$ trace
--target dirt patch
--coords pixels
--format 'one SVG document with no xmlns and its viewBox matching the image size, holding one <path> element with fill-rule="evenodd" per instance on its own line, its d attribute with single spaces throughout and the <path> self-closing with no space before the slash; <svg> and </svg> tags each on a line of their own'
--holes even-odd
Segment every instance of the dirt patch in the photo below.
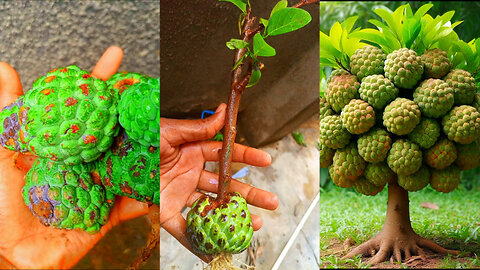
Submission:
<svg viewBox="0 0 480 270">
<path fill-rule="evenodd" d="M 358 246 L 353 240 L 347 239 L 343 242 L 336 238 L 329 239 L 328 249 L 320 251 L 321 266 L 319 267 L 323 269 L 333 265 L 332 261 L 326 258 L 334 256 L 338 259 L 336 266 L 338 268 L 349 268 L 354 269 L 358 267 L 355 262 L 339 260 L 349 251 Z M 394 262 L 392 256 L 389 261 L 378 264 L 368 268 L 377 269 L 401 269 L 405 267 L 409 268 L 428 269 L 432 269 L 441 267 L 445 267 L 445 256 L 439 255 L 428 250 L 424 251 L 426 257 L 424 261 L 418 256 L 414 256 L 403 262 L 401 264 Z M 468 254 L 461 257 L 453 256 L 449 258 L 450 264 L 464 264 L 468 265 L 472 262 L 468 258 L 475 258 L 474 255 Z M 362 258 L 361 265 L 367 265 L 369 258 Z"/>
</svg>

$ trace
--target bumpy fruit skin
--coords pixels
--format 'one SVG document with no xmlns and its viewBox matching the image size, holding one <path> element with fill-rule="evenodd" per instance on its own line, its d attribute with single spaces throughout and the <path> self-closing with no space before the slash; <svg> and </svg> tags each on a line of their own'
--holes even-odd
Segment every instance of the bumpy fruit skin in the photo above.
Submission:
<svg viewBox="0 0 480 270">
<path fill-rule="evenodd" d="M 376 109 L 382 109 L 388 104 L 395 99 L 398 95 L 399 90 L 389 79 L 384 77 L 384 76 L 380 74 L 378 75 L 372 75 L 367 77 L 363 79 L 361 85 L 359 89 L 360 98 L 366 101 Z"/>
<path fill-rule="evenodd" d="M 469 170 L 475 168 L 480 165 L 480 139 L 476 140 L 470 144 L 458 144 L 456 145 L 458 153 L 457 154 L 457 158 L 455 161 L 456 165 L 462 170 Z"/>
<path fill-rule="evenodd" d="M 439 123 L 436 120 L 428 118 L 422 118 L 421 122 L 418 124 L 412 132 L 408 134 L 408 138 L 413 142 L 417 144 L 422 148 L 427 149 L 433 146 L 437 140 L 440 135 L 441 127 Z"/>
<path fill-rule="evenodd" d="M 343 124 L 351 134 L 360 134 L 365 132 L 369 130 L 375 123 L 375 113 L 373 107 L 366 102 L 362 100 L 358 99 L 352 99 L 343 109 L 341 115 Z"/>
<path fill-rule="evenodd" d="M 124 71 L 122 71 L 111 76 L 106 82 L 109 88 L 110 89 L 115 92 L 118 101 L 120 98 L 124 91 L 128 89 L 131 86 L 140 83 L 146 83 L 144 82 L 150 78 L 141 74 Z"/>
<path fill-rule="evenodd" d="M 359 154 L 355 142 L 353 142 L 344 148 L 339 149 L 335 152 L 333 160 L 333 164 L 329 167 L 330 174 L 334 183 L 341 187 L 349 187 L 363 172 L 366 166 L 365 162 Z"/>
<path fill-rule="evenodd" d="M 32 89 L 25 94 L 23 106 L 20 108 L 19 117 L 22 128 L 20 132 L 20 138 L 23 143 L 27 144 L 30 151 L 39 156 L 49 158 L 53 161 L 63 162 L 70 165 L 93 161 L 97 158 L 111 146 L 114 137 L 118 132 L 118 114 L 115 99 L 115 95 L 102 80 L 94 78 L 86 71 L 82 70 L 76 66 L 69 66 L 56 69 L 35 81 Z M 26 113 L 26 119 L 22 116 Z"/>
<path fill-rule="evenodd" d="M 383 190 L 384 186 L 385 185 L 382 185 L 378 186 L 368 181 L 365 177 L 361 176 L 354 182 L 353 186 L 356 191 L 364 195 L 373 196 L 377 194 Z"/>
<path fill-rule="evenodd" d="M 446 52 L 440 49 L 436 48 L 437 49 L 429 50 L 425 51 L 421 58 L 421 59 L 424 64 L 424 72 L 428 78 L 435 78 L 439 79 L 443 77 L 450 69 L 450 62 Z"/>
<path fill-rule="evenodd" d="M 427 186 L 429 184 L 430 180 L 430 173 L 429 169 L 425 166 L 421 166 L 421 168 L 416 172 L 412 174 L 408 175 L 399 175 L 397 181 L 400 186 L 406 190 L 411 192 L 420 190 Z"/>
<path fill-rule="evenodd" d="M 20 115 L 19 112 L 23 105 L 23 96 L 21 96 L 11 104 L 3 108 L 0 114 L 0 119 L 2 119 L 2 122 L 0 122 L 0 145 L 7 149 L 14 151 L 28 152 L 27 145 L 23 143 L 20 139 L 20 135 L 21 127 L 19 119 Z M 25 118 L 25 112 L 21 115 Z"/>
<path fill-rule="evenodd" d="M 367 133 L 360 136 L 357 142 L 359 153 L 366 162 L 376 163 L 385 160 L 392 143 L 392 141 L 387 131 L 380 128 L 374 128 Z"/>
<path fill-rule="evenodd" d="M 383 124 L 389 131 L 398 135 L 405 135 L 413 131 L 413 130 L 417 125 L 420 121 L 421 117 L 421 113 L 419 108 L 417 104 L 409 99 L 403 98 L 396 98 L 393 102 L 386 106 L 383 116 Z"/>
<path fill-rule="evenodd" d="M 418 105 L 420 109 L 423 116 L 434 118 L 442 117 L 444 115 L 451 109 L 454 103 L 454 97 L 453 90 L 446 82 L 439 79 L 427 79 L 420 84 L 415 90 L 413 94 L 414 100 Z"/>
<path fill-rule="evenodd" d="M 436 142 L 434 146 L 425 151 L 424 156 L 426 163 L 433 168 L 441 170 L 447 167 L 453 163 L 457 157 L 457 150 L 454 143 L 446 138 L 442 138 Z"/>
<path fill-rule="evenodd" d="M 412 142 L 408 140 L 404 139 L 399 139 L 393 143 L 391 148 L 387 157 L 387 162 L 389 166 L 393 171 L 399 175 L 409 175 L 415 173 L 421 167 L 422 163 L 422 152 L 419 146 Z"/>
<path fill-rule="evenodd" d="M 444 79 L 447 84 L 454 90 L 454 105 L 467 105 L 472 103 L 475 95 L 477 91 L 477 88 L 475 84 L 475 78 L 467 71 L 459 69 L 454 69 L 447 74 Z"/>
<path fill-rule="evenodd" d="M 328 102 L 336 112 L 340 112 L 345 105 L 349 103 L 351 99 L 359 98 L 358 90 L 360 86 L 356 76 L 350 74 L 346 74 L 342 73 L 341 75 L 333 76 L 330 81 L 327 85 L 325 95 Z"/>
<path fill-rule="evenodd" d="M 160 79 L 149 78 L 143 83 L 138 83 L 131 86 L 123 92 L 118 106 L 119 114 L 119 121 L 129 137 L 141 143 L 142 145 L 159 147 L 160 139 L 160 130 L 159 126 L 160 120 Z"/>
<path fill-rule="evenodd" d="M 394 51 L 392 53 L 388 54 L 385 63 L 384 72 L 385 70 L 385 77 L 389 78 L 395 85 L 401 88 L 411 89 L 415 86 L 422 76 L 424 69 L 423 63 L 420 58 L 415 51 L 406 48 L 402 48 Z"/>
<path fill-rule="evenodd" d="M 459 143 L 465 144 L 469 144 L 476 140 L 476 139 L 480 137 L 480 113 L 476 109 L 471 106 L 465 105 L 461 105 L 463 106 L 454 107 L 448 114 L 443 117 L 442 121 L 443 131 L 447 135 L 449 139 Z"/>
<path fill-rule="evenodd" d="M 78 228 L 86 231 L 90 233 L 97 233 L 103 225 L 107 223 L 110 211 L 113 206 L 115 197 L 113 194 L 105 190 L 101 185 L 94 182 L 90 175 L 92 168 L 92 163 L 71 166 L 60 163 L 55 163 L 48 159 L 44 158 L 39 158 L 26 175 L 25 180 L 25 185 L 22 191 L 25 204 L 29 207 L 32 212 L 40 221 L 44 225 L 62 229 L 74 229 Z"/>
<path fill-rule="evenodd" d="M 321 121 L 325 116 L 334 115 L 335 113 L 331 107 L 328 103 L 325 98 L 320 98 L 319 108 L 320 106 L 319 113 L 319 121 Z"/>
<path fill-rule="evenodd" d="M 342 148 L 346 146 L 350 140 L 351 135 L 343 125 L 341 117 L 338 115 L 334 115 L 330 116 L 323 117 L 325 118 L 320 121 L 320 142 L 326 146 L 330 148 L 335 149 Z"/>
<path fill-rule="evenodd" d="M 478 112 L 480 112 L 480 93 L 478 93 L 475 95 L 474 102 L 472 104 L 473 107 L 477 109 Z"/>
<path fill-rule="evenodd" d="M 385 185 L 388 182 L 393 181 L 397 178 L 396 177 L 395 173 L 391 170 L 385 162 L 382 162 L 378 163 L 367 163 L 364 173 L 365 178 L 374 185 L 379 186 Z"/>
<path fill-rule="evenodd" d="M 386 55 L 380 48 L 373 46 L 368 45 L 356 50 L 354 54 L 351 56 L 350 63 L 351 70 L 358 78 L 360 80 L 370 75 L 383 73 L 384 63 L 386 59 Z"/>
<path fill-rule="evenodd" d="M 454 190 L 459 184 L 461 179 L 460 176 L 460 169 L 456 165 L 452 165 L 442 170 L 433 170 L 431 175 L 430 182 L 431 187 L 440 192 L 448 193 Z"/>
<path fill-rule="evenodd" d="M 159 148 L 152 146 L 144 146 L 133 140 L 120 135 L 116 139 L 115 145 L 99 159 L 96 162 L 96 177 L 99 177 L 107 190 L 117 195 L 126 196 L 144 202 L 152 202 L 159 205 L 160 178 L 159 174 L 160 164 L 160 159 Z"/>
<path fill-rule="evenodd" d="M 238 192 L 228 194 L 224 205 L 208 196 L 203 196 L 195 202 L 187 215 L 187 238 L 193 249 L 197 253 L 210 255 L 225 252 L 234 254 L 239 253 L 246 249 L 249 245 L 253 234 L 253 229 L 251 217 L 245 200 Z"/>
<path fill-rule="evenodd" d="M 325 168 L 329 167 L 332 163 L 333 162 L 333 158 L 335 151 L 336 150 L 326 147 L 324 144 L 320 143 L 320 166 L 321 168 Z"/>
</svg>

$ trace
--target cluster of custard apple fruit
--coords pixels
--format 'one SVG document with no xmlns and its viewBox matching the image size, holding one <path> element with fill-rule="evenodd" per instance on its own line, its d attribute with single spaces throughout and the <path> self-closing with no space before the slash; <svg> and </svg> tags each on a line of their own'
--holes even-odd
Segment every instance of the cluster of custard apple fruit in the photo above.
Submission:
<svg viewBox="0 0 480 270">
<path fill-rule="evenodd" d="M 375 195 L 381 191 L 387 183 L 395 181 L 407 191 L 419 191 L 429 184 L 435 190 L 446 193 L 455 189 L 460 182 L 462 170 L 468 170 L 480 166 L 480 97 L 473 75 L 464 70 L 452 68 L 446 52 L 440 49 L 426 50 L 421 56 L 409 48 L 402 48 L 387 54 L 378 47 L 368 45 L 359 49 L 351 56 L 350 71 L 341 69 L 333 71 L 327 82 L 325 97 L 320 99 L 320 166 L 327 168 L 334 183 L 343 188 L 353 187 L 357 192 L 367 195 Z"/>
<path fill-rule="evenodd" d="M 114 75 L 106 82 L 94 77 L 88 72 L 73 65 L 55 69 L 37 79 L 26 93 L 0 112 L 0 145 L 10 150 L 20 152 L 28 152 L 39 157 L 25 176 L 25 185 L 22 191 L 24 202 L 42 224 L 62 229 L 79 229 L 92 233 L 98 232 L 107 221 L 115 200 L 115 195 L 126 196 L 144 202 L 159 204 L 159 152 L 160 78 L 153 78 L 137 73 L 120 72 Z"/>
</svg>

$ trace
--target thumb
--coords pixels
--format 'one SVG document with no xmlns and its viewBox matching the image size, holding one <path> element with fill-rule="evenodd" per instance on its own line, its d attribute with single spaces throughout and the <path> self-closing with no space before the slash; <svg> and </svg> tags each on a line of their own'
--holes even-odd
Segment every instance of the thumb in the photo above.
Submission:
<svg viewBox="0 0 480 270">
<path fill-rule="evenodd" d="M 0 110 L 11 103 L 16 99 L 23 94 L 21 82 L 18 74 L 12 66 L 5 62 L 0 62 Z"/>
<path fill-rule="evenodd" d="M 205 119 L 189 120 L 181 120 L 160 118 L 160 135 L 173 146 L 179 145 L 185 143 L 209 139 L 215 135 L 223 127 L 224 123 L 226 104 L 222 103 L 216 110 L 215 114 Z"/>
</svg>

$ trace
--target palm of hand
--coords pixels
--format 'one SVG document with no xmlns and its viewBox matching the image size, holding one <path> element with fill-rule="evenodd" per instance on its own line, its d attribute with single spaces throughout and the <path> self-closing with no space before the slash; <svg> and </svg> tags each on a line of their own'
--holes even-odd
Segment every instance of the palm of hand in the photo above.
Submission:
<svg viewBox="0 0 480 270">
<path fill-rule="evenodd" d="M 107 224 L 103 226 L 100 232 L 92 235 L 78 230 L 61 230 L 44 226 L 30 211 L 23 201 L 21 191 L 25 182 L 24 177 L 36 158 L 32 156 L 20 154 L 16 157 L 14 152 L 6 150 L 0 147 L 0 255 L 2 256 L 17 268 L 71 268 L 114 226 L 122 221 L 148 213 L 147 205 L 125 197 L 118 197 L 110 214 L 110 218 Z M 10 103 L 23 93 L 17 72 L 6 63 L 0 63 L 0 109 Z M 122 59 L 123 53 L 119 47 L 111 47 L 103 55 L 92 72 L 93 76 L 105 80 L 116 72 Z M 13 164 L 15 160 L 24 165 L 19 168 Z"/>
</svg>

